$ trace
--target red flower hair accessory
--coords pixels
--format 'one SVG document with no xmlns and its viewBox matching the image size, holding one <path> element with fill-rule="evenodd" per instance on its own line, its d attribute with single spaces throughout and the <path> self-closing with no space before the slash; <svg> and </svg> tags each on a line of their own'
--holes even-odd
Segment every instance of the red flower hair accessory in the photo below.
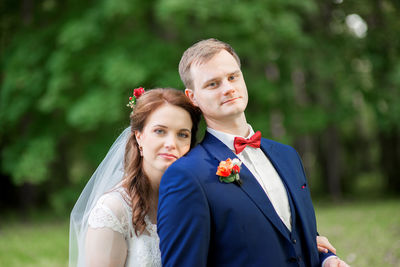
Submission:
<svg viewBox="0 0 400 267">
<path fill-rule="evenodd" d="M 129 97 L 129 101 L 127 105 L 127 106 L 132 108 L 133 109 L 136 104 L 137 99 L 142 95 L 146 92 L 145 91 L 143 87 L 139 87 L 139 88 L 134 89 L 133 94 L 133 96 Z"/>
</svg>

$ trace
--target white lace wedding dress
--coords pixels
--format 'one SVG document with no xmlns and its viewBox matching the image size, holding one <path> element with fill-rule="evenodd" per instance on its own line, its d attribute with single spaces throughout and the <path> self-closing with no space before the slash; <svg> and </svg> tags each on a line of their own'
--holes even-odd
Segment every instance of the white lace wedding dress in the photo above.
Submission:
<svg viewBox="0 0 400 267">
<path fill-rule="evenodd" d="M 101 256 L 102 260 L 101 263 L 106 266 L 110 265 L 114 266 L 119 265 L 130 267 L 134 266 L 147 267 L 157 267 L 161 266 L 161 257 L 159 247 L 159 239 L 157 233 L 157 226 L 151 223 L 148 217 L 145 217 L 146 229 L 143 234 L 136 236 L 133 229 L 131 220 L 132 216 L 132 210 L 130 206 L 126 201 L 127 195 L 123 188 L 120 187 L 107 193 L 100 197 L 90 214 L 88 221 L 89 227 L 86 243 L 86 258 L 90 260 L 95 259 Z M 119 254 L 110 253 L 110 258 L 106 255 L 97 255 L 100 246 L 102 253 L 109 251 L 119 251 Z M 110 262 L 103 262 L 105 260 Z"/>
</svg>

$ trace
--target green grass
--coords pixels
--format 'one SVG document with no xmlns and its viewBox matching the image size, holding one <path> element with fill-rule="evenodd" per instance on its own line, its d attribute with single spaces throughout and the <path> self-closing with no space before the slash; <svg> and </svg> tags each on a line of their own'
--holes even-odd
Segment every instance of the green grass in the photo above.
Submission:
<svg viewBox="0 0 400 267">
<path fill-rule="evenodd" d="M 337 204 L 316 204 L 317 221 L 320 234 L 328 237 L 330 241 L 336 248 L 339 256 L 353 266 L 377 266 L 381 267 L 390 266 L 400 266 L 400 200 L 375 201 Z M 69 222 L 65 220 L 58 221 L 50 218 L 46 215 L 35 214 L 33 219 L 23 222 L 11 218 L 1 221 L 0 230 L 0 266 L 21 266 L 28 267 L 32 266 L 49 267 L 68 266 L 68 240 Z"/>
<path fill-rule="evenodd" d="M 390 266 L 400 266 L 400 200 L 382 200 L 376 201 L 370 200 L 365 202 L 339 204 L 335 205 L 316 205 L 316 213 L 319 233 L 326 236 L 337 250 L 337 254 L 351 266 L 377 266 L 381 267 Z"/>
<path fill-rule="evenodd" d="M 19 266 L 29 267 L 38 266 L 48 267 L 68 266 L 68 242 L 69 222 L 50 220 L 45 221 L 41 220 L 30 221 L 25 223 L 16 221 L 14 219 L 6 222 L 3 221 L 0 229 L 0 266 L 8 267 Z"/>
</svg>

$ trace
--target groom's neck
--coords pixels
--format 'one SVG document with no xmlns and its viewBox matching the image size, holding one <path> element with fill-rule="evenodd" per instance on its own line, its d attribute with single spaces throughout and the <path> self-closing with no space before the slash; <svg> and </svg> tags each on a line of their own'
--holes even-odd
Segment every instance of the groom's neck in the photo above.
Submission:
<svg viewBox="0 0 400 267">
<path fill-rule="evenodd" d="M 245 137 L 249 135 L 249 129 L 244 113 L 241 117 L 226 118 L 226 120 L 214 120 L 211 118 L 205 118 L 207 126 L 208 127 L 218 131 L 234 135 L 244 136 Z"/>
</svg>

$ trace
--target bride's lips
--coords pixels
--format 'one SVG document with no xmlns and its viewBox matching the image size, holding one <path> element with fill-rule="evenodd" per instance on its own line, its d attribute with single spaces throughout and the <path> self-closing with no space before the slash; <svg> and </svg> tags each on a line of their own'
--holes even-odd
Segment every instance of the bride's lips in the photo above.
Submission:
<svg viewBox="0 0 400 267">
<path fill-rule="evenodd" d="M 227 100 L 223 102 L 222 101 L 222 105 L 228 103 L 229 103 L 238 99 L 242 97 L 234 97 L 236 98 L 232 98 Z"/>
<path fill-rule="evenodd" d="M 159 156 L 166 159 L 177 159 L 178 157 L 172 154 L 166 153 L 160 153 Z"/>
</svg>

